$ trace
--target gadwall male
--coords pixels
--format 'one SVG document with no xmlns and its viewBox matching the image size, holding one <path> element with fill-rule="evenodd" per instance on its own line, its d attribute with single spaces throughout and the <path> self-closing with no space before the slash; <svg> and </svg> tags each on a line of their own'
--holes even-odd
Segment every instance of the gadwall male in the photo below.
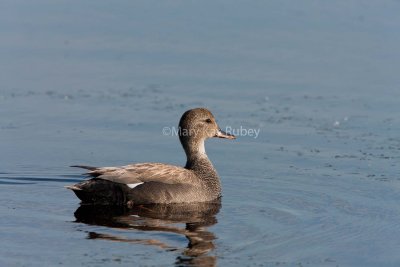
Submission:
<svg viewBox="0 0 400 267">
<path fill-rule="evenodd" d="M 221 194 L 220 180 L 216 171 L 206 154 L 204 144 L 205 140 L 212 137 L 235 139 L 235 136 L 220 130 L 212 113 L 204 108 L 197 108 L 186 111 L 182 116 L 179 123 L 179 138 L 187 157 L 186 167 L 181 167 L 159 163 L 140 163 L 117 167 L 95 167 L 79 165 L 71 166 L 88 169 L 87 175 L 93 178 L 77 184 L 66 187 L 72 190 L 83 203 L 94 204 L 129 205 L 159 203 L 187 203 L 211 201 L 220 198 Z"/>
</svg>

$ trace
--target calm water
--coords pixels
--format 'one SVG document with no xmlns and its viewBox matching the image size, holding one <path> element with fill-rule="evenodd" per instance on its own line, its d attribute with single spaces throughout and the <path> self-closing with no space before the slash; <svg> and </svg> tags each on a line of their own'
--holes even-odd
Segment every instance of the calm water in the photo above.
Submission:
<svg viewBox="0 0 400 267">
<path fill-rule="evenodd" d="M 400 33 L 399 1 L 197 1 L 91 1 L 2 1 L 0 11 L 0 266 L 214 266 L 400 266 L 400 135 L 400 77 Z M 223 188 L 222 202 L 209 205 L 174 206 L 157 206 L 133 210 L 80 207 L 78 198 L 62 187 L 82 180 L 81 171 L 67 167 L 77 163 L 101 166 L 110 166 L 149 161 L 182 165 L 186 161 L 176 136 L 163 135 L 162 128 L 176 126 L 182 113 L 188 108 L 206 106 L 214 112 L 222 129 L 226 127 L 261 130 L 257 138 L 241 133 L 237 140 L 208 140 L 206 149 L 221 177 Z"/>
</svg>

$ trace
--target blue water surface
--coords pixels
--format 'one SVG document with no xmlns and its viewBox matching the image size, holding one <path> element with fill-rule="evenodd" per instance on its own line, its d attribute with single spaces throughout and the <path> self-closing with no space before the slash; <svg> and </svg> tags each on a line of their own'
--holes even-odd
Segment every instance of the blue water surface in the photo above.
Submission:
<svg viewBox="0 0 400 267">
<path fill-rule="evenodd" d="M 400 266 L 400 170 L 398 166 L 400 155 L 400 87 L 400 33 L 399 1 L 117 1 L 5 1 L 1 3 L 0 16 L 0 266 L 363 266 Z M 199 208 L 195 213 L 159 210 L 88 210 L 80 208 L 78 199 L 63 186 L 82 181 L 81 171 L 67 167 L 73 164 L 116 166 L 136 162 L 163 162 L 180 165 L 186 162 L 176 135 L 162 133 L 165 127 L 176 127 L 182 112 L 200 106 L 209 108 L 217 118 L 221 128 L 239 130 L 237 140 L 208 140 L 206 149 L 222 180 L 223 196 L 220 208 L 210 209 Z M 260 130 L 257 138 L 242 130 Z"/>
</svg>

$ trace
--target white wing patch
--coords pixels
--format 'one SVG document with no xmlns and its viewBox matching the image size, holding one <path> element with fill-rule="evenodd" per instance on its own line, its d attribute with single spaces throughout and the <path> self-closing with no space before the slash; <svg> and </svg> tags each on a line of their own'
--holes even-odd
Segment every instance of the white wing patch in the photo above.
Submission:
<svg viewBox="0 0 400 267">
<path fill-rule="evenodd" d="M 132 189 L 135 188 L 135 187 L 140 185 L 144 183 L 145 182 L 140 182 L 138 183 L 128 184 L 126 185 Z"/>
</svg>

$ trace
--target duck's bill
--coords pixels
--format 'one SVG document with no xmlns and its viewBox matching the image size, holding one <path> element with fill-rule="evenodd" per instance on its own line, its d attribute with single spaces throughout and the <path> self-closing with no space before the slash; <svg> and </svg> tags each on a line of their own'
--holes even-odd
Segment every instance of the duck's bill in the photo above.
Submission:
<svg viewBox="0 0 400 267">
<path fill-rule="evenodd" d="M 220 128 L 215 135 L 215 137 L 222 138 L 231 139 L 235 139 L 237 138 L 233 135 L 229 133 L 227 133 L 223 131 Z"/>
</svg>

